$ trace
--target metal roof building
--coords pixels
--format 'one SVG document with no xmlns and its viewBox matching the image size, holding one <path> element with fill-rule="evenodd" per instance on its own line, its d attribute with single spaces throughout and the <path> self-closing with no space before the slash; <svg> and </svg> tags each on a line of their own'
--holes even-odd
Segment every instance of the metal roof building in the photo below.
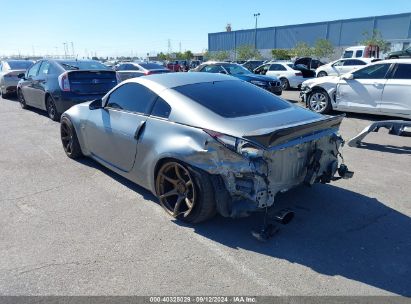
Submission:
<svg viewBox="0 0 411 304">
<path fill-rule="evenodd" d="M 373 30 L 377 30 L 381 33 L 382 38 L 390 42 L 393 49 L 401 49 L 410 45 L 411 37 L 411 13 L 399 14 L 340 20 L 322 22 L 272 27 L 253 29 L 214 33 L 208 34 L 208 51 L 233 51 L 238 47 L 242 45 L 254 45 L 256 40 L 257 47 L 263 54 L 272 49 L 279 48 L 289 49 L 294 47 L 298 42 L 305 42 L 312 46 L 318 39 L 327 39 L 337 48 L 358 45 L 364 38 L 363 33 L 367 32 L 371 34 Z"/>
</svg>

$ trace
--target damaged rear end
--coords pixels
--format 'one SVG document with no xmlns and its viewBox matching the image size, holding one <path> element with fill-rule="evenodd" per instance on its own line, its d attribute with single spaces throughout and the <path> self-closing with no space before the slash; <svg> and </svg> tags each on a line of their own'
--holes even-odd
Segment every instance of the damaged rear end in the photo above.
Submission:
<svg viewBox="0 0 411 304">
<path fill-rule="evenodd" d="M 246 216 L 248 213 L 262 209 L 274 206 L 276 194 L 280 192 L 284 192 L 300 184 L 311 185 L 315 183 L 328 183 L 343 178 L 350 178 L 353 174 L 344 163 L 340 150 L 344 143 L 338 132 L 343 116 L 329 117 L 324 116 L 313 121 L 269 129 L 262 129 L 247 133 L 242 138 L 238 138 L 207 130 L 205 131 L 216 141 L 208 143 L 208 151 L 213 151 L 219 162 L 217 168 L 212 173 L 220 177 L 215 180 L 217 207 L 221 215 L 229 217 L 237 217 Z"/>
</svg>

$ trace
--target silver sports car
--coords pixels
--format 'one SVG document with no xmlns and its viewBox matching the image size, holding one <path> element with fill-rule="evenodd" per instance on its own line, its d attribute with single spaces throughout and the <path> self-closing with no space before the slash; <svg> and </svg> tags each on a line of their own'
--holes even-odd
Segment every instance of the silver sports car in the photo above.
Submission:
<svg viewBox="0 0 411 304">
<path fill-rule="evenodd" d="M 352 174 L 340 160 L 340 151 L 343 141 L 338 132 L 342 117 L 323 116 L 292 104 L 258 87 L 227 75 L 204 73 L 171 73 L 131 79 L 116 86 L 101 99 L 73 106 L 61 116 L 61 139 L 66 154 L 72 158 L 88 156 L 117 173 L 149 190 L 157 196 L 164 209 L 172 216 L 188 222 L 197 223 L 210 218 L 217 212 L 226 217 L 237 217 L 273 206 L 276 194 L 303 183 L 310 185 L 316 182 L 326 183 L 342 178 L 349 178 Z"/>
</svg>

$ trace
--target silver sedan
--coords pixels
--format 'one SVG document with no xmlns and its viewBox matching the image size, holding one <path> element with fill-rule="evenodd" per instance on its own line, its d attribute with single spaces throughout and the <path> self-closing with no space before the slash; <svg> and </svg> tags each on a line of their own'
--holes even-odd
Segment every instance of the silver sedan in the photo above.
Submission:
<svg viewBox="0 0 411 304">
<path fill-rule="evenodd" d="M 151 191 L 170 215 L 188 222 L 195 223 L 209 219 L 217 212 L 226 217 L 238 217 L 273 206 L 277 192 L 283 192 L 303 183 L 310 185 L 316 182 L 326 183 L 342 178 L 348 178 L 352 175 L 339 159 L 341 155 L 339 150 L 343 142 L 338 132 L 342 117 L 324 116 L 294 105 L 260 88 L 241 80 L 226 75 L 203 73 L 173 73 L 130 79 L 116 86 L 101 99 L 73 106 L 61 116 L 61 139 L 66 154 L 71 158 L 88 156 L 115 172 Z"/>
</svg>

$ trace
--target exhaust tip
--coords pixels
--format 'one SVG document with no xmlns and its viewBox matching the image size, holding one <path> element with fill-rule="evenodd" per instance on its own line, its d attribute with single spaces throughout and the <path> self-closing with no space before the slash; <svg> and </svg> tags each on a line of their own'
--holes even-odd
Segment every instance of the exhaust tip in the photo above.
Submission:
<svg viewBox="0 0 411 304">
<path fill-rule="evenodd" d="M 286 225 L 290 223 L 293 219 L 295 214 L 293 211 L 286 209 L 279 211 L 274 217 L 274 220 L 280 223 L 281 224 Z"/>
</svg>

